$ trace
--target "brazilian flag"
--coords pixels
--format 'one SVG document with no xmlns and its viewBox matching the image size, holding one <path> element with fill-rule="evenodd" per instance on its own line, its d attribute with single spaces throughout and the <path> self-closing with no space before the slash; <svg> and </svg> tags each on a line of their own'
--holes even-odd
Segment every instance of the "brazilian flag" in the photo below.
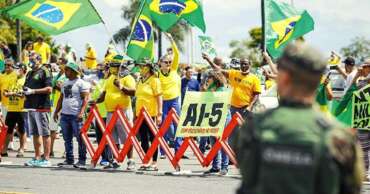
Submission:
<svg viewBox="0 0 370 194">
<path fill-rule="evenodd" d="M 133 24 L 131 31 L 130 39 L 127 50 L 127 55 L 133 59 L 137 61 L 144 58 L 153 60 L 154 56 L 153 50 L 154 42 L 153 27 L 153 23 L 150 15 L 150 11 L 148 5 L 147 0 L 142 0 L 141 7 Z"/>
<path fill-rule="evenodd" d="M 13 18 L 19 19 L 26 23 L 32 27 L 40 31 L 50 35 L 56 35 L 82 27 L 95 24 L 102 22 L 101 18 L 94 7 L 89 0 L 25 0 L 12 6 L 2 9 L 1 13 L 9 16 Z"/>
<path fill-rule="evenodd" d="M 198 0 L 149 0 L 149 7 L 151 14 L 153 20 L 162 31 L 167 31 L 181 19 L 185 20 L 190 24 L 199 28 L 204 32 L 206 31 L 206 27 L 204 19 L 202 5 Z"/>
<path fill-rule="evenodd" d="M 270 54 L 274 59 L 280 57 L 284 49 L 288 43 L 306 34 L 314 29 L 314 22 L 310 14 L 306 11 L 300 11 L 290 5 L 286 3 L 278 2 L 275 0 L 265 0 L 265 25 L 264 23 L 266 32 L 265 37 L 267 49 Z"/>
</svg>

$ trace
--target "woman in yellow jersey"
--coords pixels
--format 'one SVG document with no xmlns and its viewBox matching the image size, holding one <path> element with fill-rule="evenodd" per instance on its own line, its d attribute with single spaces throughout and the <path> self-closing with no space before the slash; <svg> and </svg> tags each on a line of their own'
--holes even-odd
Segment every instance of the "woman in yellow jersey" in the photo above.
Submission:
<svg viewBox="0 0 370 194">
<path fill-rule="evenodd" d="M 136 93 L 135 91 L 136 101 L 136 116 L 139 116 L 140 110 L 145 107 L 152 118 L 159 127 L 162 121 L 162 106 L 163 102 L 162 97 L 162 89 L 160 81 L 155 73 L 154 65 L 148 60 L 143 60 L 145 61 L 139 63 L 140 67 L 140 72 L 141 78 L 137 84 Z M 150 130 L 148 125 L 145 121 L 140 128 L 139 132 L 141 140 L 141 145 L 144 151 L 147 152 L 149 148 L 149 141 L 153 143 L 154 136 Z M 153 160 L 151 165 L 145 164 L 139 169 L 144 170 L 158 170 L 156 164 L 157 162 L 158 152 L 157 149 L 153 156 Z"/>
<path fill-rule="evenodd" d="M 18 150 L 17 157 L 23 157 L 24 149 L 26 142 L 25 124 L 24 119 L 25 115 L 23 107 L 24 103 L 23 87 L 25 80 L 25 68 L 21 68 L 20 66 L 14 66 L 14 61 L 7 59 L 6 62 L 6 71 L 10 72 L 11 71 L 15 73 L 16 71 L 13 70 L 13 67 L 20 68 L 19 75 L 16 75 L 15 79 L 7 84 L 2 94 L 6 101 L 7 114 L 5 119 L 5 123 L 8 127 L 5 144 L 2 151 L 1 156 L 8 156 L 7 151 L 8 145 L 12 140 L 14 131 L 17 127 L 18 136 L 20 140 L 20 146 Z"/>
<path fill-rule="evenodd" d="M 159 60 L 159 65 L 160 69 L 158 73 L 162 88 L 163 92 L 163 114 L 162 121 L 164 121 L 168 114 L 171 109 L 174 108 L 179 116 L 180 114 L 180 107 L 181 85 L 181 78 L 178 73 L 179 63 L 179 51 L 175 42 L 170 34 L 166 32 L 166 35 L 170 41 L 172 45 L 171 53 L 170 51 Z M 182 138 L 175 138 L 176 130 L 177 126 L 171 123 L 170 127 L 165 136 L 166 141 L 173 145 L 176 153 L 182 143 Z M 165 158 L 164 152 L 161 148 L 161 158 Z"/>
</svg>

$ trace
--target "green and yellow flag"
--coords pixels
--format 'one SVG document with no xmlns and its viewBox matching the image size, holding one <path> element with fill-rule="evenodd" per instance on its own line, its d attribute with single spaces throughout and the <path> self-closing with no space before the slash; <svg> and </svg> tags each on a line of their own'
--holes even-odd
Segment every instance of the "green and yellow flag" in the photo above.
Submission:
<svg viewBox="0 0 370 194">
<path fill-rule="evenodd" d="M 290 42 L 300 37 L 314 29 L 314 22 L 310 14 L 306 11 L 300 11 L 290 5 L 286 3 L 278 2 L 275 0 L 265 0 L 265 32 L 266 30 L 265 38 L 267 49 L 273 58 L 278 58 L 282 53 L 286 45 Z"/>
<path fill-rule="evenodd" d="M 101 18 L 89 0 L 26 0 L 1 10 L 1 14 L 6 14 L 13 18 L 19 19 L 26 23 L 32 27 L 40 31 L 50 35 L 56 35 L 82 27 L 95 24 L 102 22 Z"/>
<path fill-rule="evenodd" d="M 153 20 L 162 31 L 167 31 L 181 19 L 185 20 L 190 24 L 199 28 L 204 32 L 206 31 L 206 27 L 204 19 L 202 5 L 198 0 L 148 0 L 151 15 Z"/>
<path fill-rule="evenodd" d="M 154 59 L 154 52 L 153 48 L 154 44 L 153 23 L 150 15 L 150 11 L 148 5 L 147 0 L 142 0 L 141 7 L 133 24 L 131 31 L 130 39 L 127 50 L 127 55 L 133 59 L 137 61 L 144 58 L 150 59 Z"/>
</svg>

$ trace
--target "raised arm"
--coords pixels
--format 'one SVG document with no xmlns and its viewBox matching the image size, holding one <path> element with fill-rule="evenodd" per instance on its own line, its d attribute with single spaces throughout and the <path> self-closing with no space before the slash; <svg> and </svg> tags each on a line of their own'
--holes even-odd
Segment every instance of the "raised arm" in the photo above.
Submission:
<svg viewBox="0 0 370 194">
<path fill-rule="evenodd" d="M 207 61 L 210 66 L 215 70 L 221 72 L 227 79 L 229 76 L 229 75 L 228 71 L 223 69 L 212 61 L 208 55 L 204 53 L 202 53 L 202 58 Z"/>
<path fill-rule="evenodd" d="M 266 61 L 270 67 L 272 71 L 272 75 L 275 74 L 277 74 L 278 73 L 277 66 L 275 63 L 274 64 L 271 58 L 267 52 L 263 52 L 263 56 Z"/>
<path fill-rule="evenodd" d="M 171 34 L 169 33 L 165 33 L 165 34 L 170 42 L 171 42 L 171 44 L 173 52 L 173 60 L 171 66 L 171 70 L 176 71 L 178 70 L 180 61 L 179 58 L 180 55 L 179 50 L 176 43 L 173 38 Z"/>
</svg>

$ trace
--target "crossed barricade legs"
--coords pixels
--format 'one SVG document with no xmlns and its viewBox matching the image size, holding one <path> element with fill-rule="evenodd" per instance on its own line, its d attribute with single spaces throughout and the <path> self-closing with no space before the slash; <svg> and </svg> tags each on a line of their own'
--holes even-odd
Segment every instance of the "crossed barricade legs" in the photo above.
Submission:
<svg viewBox="0 0 370 194">
<path fill-rule="evenodd" d="M 141 110 L 139 115 L 133 125 L 128 120 L 121 109 L 117 109 L 114 113 L 110 121 L 107 126 L 97 110 L 96 106 L 93 106 L 81 130 L 81 136 L 86 145 L 88 151 L 92 158 L 91 164 L 95 167 L 107 143 L 111 149 L 114 157 L 119 162 L 123 162 L 132 146 L 137 152 L 139 157 L 144 164 L 149 163 L 156 150 L 161 146 L 175 170 L 180 170 L 179 162 L 189 146 L 192 150 L 200 163 L 204 167 L 209 166 L 213 159 L 217 154 L 220 149 L 223 149 L 229 157 L 232 162 L 237 166 L 237 163 L 235 153 L 231 148 L 227 141 L 228 138 L 236 127 L 242 124 L 243 120 L 239 114 L 235 114 L 230 122 L 226 127 L 221 138 L 217 139 L 215 144 L 209 152 L 206 157 L 201 152 L 194 139 L 190 137 L 186 137 L 176 153 L 172 153 L 172 152 L 164 137 L 172 122 L 179 124 L 179 118 L 174 109 L 171 109 L 167 117 L 159 129 L 154 122 L 145 109 Z M 146 154 L 143 149 L 142 149 L 136 136 L 143 122 L 147 122 L 151 132 L 154 135 L 154 139 Z M 115 143 L 111 135 L 116 122 L 121 122 L 123 125 L 127 136 L 126 141 L 122 149 L 120 151 L 115 145 Z M 103 134 L 102 139 L 96 150 L 94 148 L 87 135 L 89 127 L 94 120 L 96 119 L 98 125 L 102 131 Z"/>
</svg>

